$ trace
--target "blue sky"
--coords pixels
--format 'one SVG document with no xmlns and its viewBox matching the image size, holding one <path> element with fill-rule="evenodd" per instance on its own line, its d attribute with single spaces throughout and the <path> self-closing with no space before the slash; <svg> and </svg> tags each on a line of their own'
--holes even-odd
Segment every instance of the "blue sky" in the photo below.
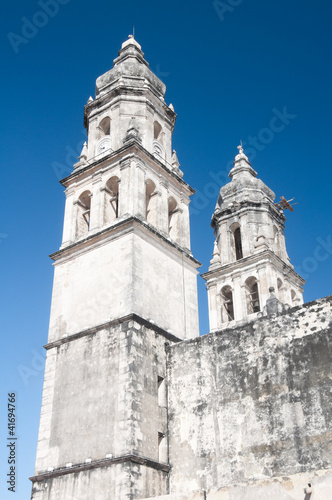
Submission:
<svg viewBox="0 0 332 500">
<path fill-rule="evenodd" d="M 241 139 L 260 178 L 274 190 L 278 198 L 282 195 L 298 202 L 293 213 L 287 213 L 286 238 L 288 252 L 295 269 L 307 279 L 304 298 L 306 302 L 331 294 L 332 261 L 330 125 L 332 76 L 331 63 L 331 3 L 327 0 L 315 2 L 307 0 L 279 1 L 246 0 L 161 2 L 129 0 L 119 3 L 102 0 L 52 0 L 47 15 L 38 1 L 17 0 L 3 5 L 0 23 L 3 73 L 2 82 L 2 214 L 0 233 L 2 323 L 1 362 L 2 367 L 0 417 L 1 440 L 0 459 L 0 498 L 28 499 L 30 492 L 29 475 L 33 474 L 38 431 L 43 375 L 43 346 L 47 340 L 53 269 L 48 255 L 59 248 L 63 221 L 64 194 L 58 178 L 68 174 L 85 138 L 83 127 L 83 106 L 93 93 L 96 78 L 112 67 L 112 61 L 135 24 L 136 34 L 152 70 L 167 84 L 166 101 L 173 104 L 178 116 L 173 143 L 186 179 L 198 192 L 192 203 L 191 231 L 193 254 L 203 264 L 201 271 L 206 271 L 212 254 L 213 236 L 210 221 L 220 185 L 224 183 Z M 6 486 L 7 450 L 5 445 L 7 421 L 7 392 L 17 391 L 18 476 L 17 493 L 9 493 Z M 201 333 L 208 333 L 207 301 L 204 281 L 198 277 Z"/>
</svg>

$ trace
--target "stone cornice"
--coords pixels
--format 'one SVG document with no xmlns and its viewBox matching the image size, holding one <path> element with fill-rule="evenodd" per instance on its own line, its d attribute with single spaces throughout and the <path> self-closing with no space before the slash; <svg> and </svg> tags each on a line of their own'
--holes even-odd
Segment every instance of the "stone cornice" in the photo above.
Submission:
<svg viewBox="0 0 332 500">
<path fill-rule="evenodd" d="M 302 285 L 306 283 L 304 279 L 298 274 L 286 263 L 282 260 L 275 254 L 270 250 L 268 249 L 263 251 L 243 258 L 229 264 L 221 265 L 216 269 L 209 271 L 200 275 L 207 281 L 209 280 L 218 278 L 226 274 L 236 273 L 245 271 L 251 264 L 256 266 L 262 264 L 267 261 L 273 262 L 276 267 L 294 278 L 298 282 Z"/>
<path fill-rule="evenodd" d="M 88 233 L 86 238 L 72 243 L 51 254 L 50 258 L 56 262 L 63 259 L 75 257 L 77 253 L 91 248 L 91 244 L 102 244 L 110 237 L 118 235 L 121 233 L 133 231 L 135 227 L 139 227 L 144 231 L 154 237 L 159 239 L 171 249 L 177 253 L 179 253 L 198 268 L 202 264 L 194 258 L 189 252 L 164 235 L 151 225 L 142 220 L 136 216 L 127 216 L 126 218 L 120 219 L 114 224 L 91 234 Z"/>
<path fill-rule="evenodd" d="M 150 459 L 133 454 L 129 454 L 118 457 L 107 458 L 93 461 L 89 463 L 81 463 L 73 465 L 70 467 L 63 467 L 55 469 L 51 471 L 43 472 L 29 478 L 33 483 L 61 476 L 79 472 L 103 467 L 107 467 L 116 464 L 129 462 L 141 465 L 168 473 L 170 469 L 170 466 Z"/>
<path fill-rule="evenodd" d="M 117 80 L 113 82 L 113 88 L 96 97 L 93 101 L 86 104 L 84 108 L 84 125 L 86 129 L 88 125 L 88 119 L 96 113 L 99 113 L 101 107 L 108 106 L 108 105 L 112 106 L 115 104 L 125 96 L 132 97 L 133 99 L 142 98 L 146 101 L 147 105 L 155 107 L 155 105 L 151 102 L 150 97 L 163 108 L 172 130 L 174 129 L 174 127 L 177 115 L 166 103 L 158 92 L 148 83 L 146 86 L 140 87 L 124 84 L 119 84 L 121 77 Z M 139 80 L 143 81 L 141 76 L 135 80 Z"/>
<path fill-rule="evenodd" d="M 62 345 L 78 339 L 98 332 L 99 331 L 111 328 L 114 326 L 128 322 L 133 321 L 152 330 L 156 333 L 160 334 L 168 340 L 174 343 L 182 341 L 180 338 L 149 321 L 134 313 L 115 319 L 87 329 L 71 334 L 49 343 L 43 346 L 47 350 L 58 347 Z"/>
<path fill-rule="evenodd" d="M 96 159 L 87 165 L 75 170 L 71 174 L 60 181 L 63 186 L 67 188 L 70 186 L 71 181 L 75 180 L 83 174 L 88 173 L 91 169 L 91 172 L 101 166 L 108 166 L 110 161 L 121 161 L 126 155 L 130 154 L 133 156 L 142 154 L 145 160 L 151 162 L 155 165 L 157 165 L 162 172 L 180 184 L 186 190 L 190 193 L 189 196 L 193 195 L 196 191 L 179 176 L 173 171 L 166 167 L 164 163 L 159 160 L 148 151 L 136 140 L 132 140 L 116 151 L 113 151 L 102 158 Z"/>
<path fill-rule="evenodd" d="M 248 212 L 248 210 L 269 211 L 274 219 L 284 228 L 284 224 L 286 220 L 286 216 L 276 208 L 273 203 L 267 201 L 263 202 L 243 201 L 239 203 L 239 206 L 229 207 L 222 209 L 217 209 L 212 216 L 211 222 L 211 226 L 215 228 L 217 224 L 227 220 L 231 217 L 240 216 Z"/>
</svg>

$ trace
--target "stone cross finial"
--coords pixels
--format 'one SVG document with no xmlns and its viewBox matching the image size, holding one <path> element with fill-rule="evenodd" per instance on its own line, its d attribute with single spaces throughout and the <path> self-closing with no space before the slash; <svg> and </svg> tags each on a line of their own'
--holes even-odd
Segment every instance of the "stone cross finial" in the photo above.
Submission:
<svg viewBox="0 0 332 500">
<path fill-rule="evenodd" d="M 240 154 L 243 154 L 243 151 L 242 140 L 241 143 L 237 148 L 238 149 Z"/>
</svg>

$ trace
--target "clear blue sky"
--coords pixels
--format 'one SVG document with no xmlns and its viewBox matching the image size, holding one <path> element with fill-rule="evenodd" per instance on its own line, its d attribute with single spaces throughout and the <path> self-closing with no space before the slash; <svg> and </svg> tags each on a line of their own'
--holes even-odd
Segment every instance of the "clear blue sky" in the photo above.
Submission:
<svg viewBox="0 0 332 500">
<path fill-rule="evenodd" d="M 0 427 L 1 431 L 0 496 L 5 499 L 28 500 L 30 493 L 29 475 L 33 475 L 39 420 L 43 375 L 43 347 L 47 338 L 53 271 L 48 255 L 59 248 L 63 221 L 64 196 L 54 164 L 62 164 L 63 176 L 68 174 L 83 141 L 83 106 L 93 93 L 96 78 L 112 67 L 112 61 L 135 24 L 136 36 L 152 69 L 167 85 L 166 101 L 173 104 L 178 115 L 173 141 L 186 179 L 199 192 L 192 204 L 193 213 L 191 219 L 193 254 L 203 263 L 202 272 L 207 270 L 213 247 L 213 236 L 210 224 L 220 182 L 224 182 L 239 141 L 250 142 L 252 164 L 261 179 L 275 191 L 277 196 L 294 197 L 298 204 L 294 213 L 287 213 L 286 234 L 287 249 L 295 269 L 306 277 L 305 302 L 328 295 L 332 292 L 331 164 L 331 24 L 332 4 L 327 0 L 283 0 L 273 1 L 251 0 L 226 0 L 215 6 L 212 1 L 153 1 L 58 0 L 52 13 L 40 15 L 42 9 L 36 0 L 3 3 L 1 19 L 2 81 L 1 104 L 2 170 L 2 214 L 0 230 L 2 329 Z M 17 493 L 7 493 L 6 409 L 8 392 L 16 391 L 18 396 L 18 474 Z M 204 281 L 199 277 L 201 333 L 208 332 L 207 305 Z M 284 113 L 284 127 L 275 127 L 275 114 Z"/>
</svg>

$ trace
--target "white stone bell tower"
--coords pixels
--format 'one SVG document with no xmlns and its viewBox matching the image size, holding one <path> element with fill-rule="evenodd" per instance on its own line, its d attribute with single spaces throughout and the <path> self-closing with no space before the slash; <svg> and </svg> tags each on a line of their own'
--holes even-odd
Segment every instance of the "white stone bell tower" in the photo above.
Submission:
<svg viewBox="0 0 332 500">
<path fill-rule="evenodd" d="M 52 256 L 55 270 L 42 407 L 36 465 L 32 494 L 33 500 L 75 500 L 141 498 L 168 493 L 168 458 L 166 392 L 166 362 L 165 345 L 199 335 L 196 275 L 199 265 L 190 252 L 189 215 L 189 198 L 195 192 L 183 179 L 176 153 L 172 149 L 172 137 L 176 116 L 172 105 L 167 105 L 164 99 L 166 87 L 150 70 L 140 46 L 133 37 L 129 37 L 120 50 L 112 69 L 97 79 L 95 99 L 89 98 L 83 115 L 89 138 L 71 174 L 62 181 L 66 195 L 66 202 L 62 246 Z"/>
<path fill-rule="evenodd" d="M 274 287 L 278 300 L 283 304 L 291 306 L 302 304 L 303 286 L 305 282 L 294 270 L 287 254 L 284 233 L 284 224 L 286 219 L 283 212 L 278 205 L 274 203 L 275 195 L 257 176 L 241 146 L 238 146 L 239 153 L 235 158 L 234 166 L 229 174 L 232 181 L 221 188 L 211 224 L 216 237 L 213 255 L 209 269 L 203 276 L 207 283 L 209 307 L 210 330 L 214 331 L 230 327 L 242 322 L 253 319 L 261 314 L 269 296 L 269 288 Z"/>
</svg>

